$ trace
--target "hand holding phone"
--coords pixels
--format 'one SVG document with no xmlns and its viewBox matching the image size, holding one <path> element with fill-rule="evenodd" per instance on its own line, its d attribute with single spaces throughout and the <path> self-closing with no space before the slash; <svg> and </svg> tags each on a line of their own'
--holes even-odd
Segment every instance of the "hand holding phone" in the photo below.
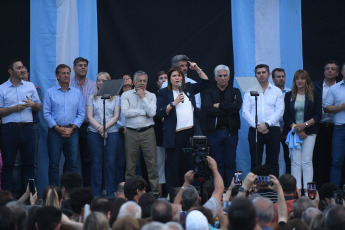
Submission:
<svg viewBox="0 0 345 230">
<path fill-rule="evenodd" d="M 28 182 L 29 186 L 29 190 L 32 195 L 34 195 L 36 193 L 35 184 L 35 180 L 30 178 L 29 178 Z"/>
<path fill-rule="evenodd" d="M 316 183 L 314 182 L 311 182 L 307 183 L 307 185 L 308 195 L 309 199 L 314 200 L 316 197 Z"/>
</svg>

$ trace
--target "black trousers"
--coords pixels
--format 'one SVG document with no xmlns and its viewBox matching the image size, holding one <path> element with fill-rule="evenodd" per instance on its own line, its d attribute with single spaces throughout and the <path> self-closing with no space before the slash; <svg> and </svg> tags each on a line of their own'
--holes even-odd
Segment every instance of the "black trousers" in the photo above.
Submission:
<svg viewBox="0 0 345 230">
<path fill-rule="evenodd" d="M 333 130 L 333 126 L 330 126 L 326 127 L 321 124 L 320 124 L 316 138 L 313 154 L 314 181 L 315 181 L 317 189 L 318 189 L 325 183 L 329 183 L 330 179 L 330 172 L 332 160 L 332 142 Z"/>
<path fill-rule="evenodd" d="M 192 153 L 183 153 L 182 148 L 190 146 L 190 139 L 193 135 L 194 131 L 193 128 L 185 130 L 181 131 L 175 133 L 175 148 L 166 148 L 166 176 L 167 188 L 171 198 L 175 196 L 174 192 L 175 192 L 174 188 L 182 186 L 184 179 L 184 174 L 188 171 L 193 169 L 193 158 Z"/>
<path fill-rule="evenodd" d="M 275 175 L 278 179 L 279 175 L 279 166 L 278 161 L 280 149 L 280 139 L 281 135 L 280 128 L 281 127 L 275 126 L 269 128 L 269 132 L 267 134 L 263 134 L 258 132 L 257 155 L 256 152 L 256 137 L 255 139 L 256 133 L 255 128 L 249 127 L 248 139 L 250 147 L 251 161 L 251 170 L 253 170 L 257 165 L 261 165 L 263 153 L 264 145 L 266 145 L 266 160 L 265 164 L 269 166 L 272 170 L 273 175 Z"/>
<path fill-rule="evenodd" d="M 88 123 L 83 123 L 79 129 L 79 148 L 81 161 L 82 171 L 83 185 L 84 187 L 88 187 L 90 186 L 91 174 L 91 165 L 92 161 L 91 156 L 91 152 L 89 151 L 87 139 L 87 133 Z"/>
</svg>

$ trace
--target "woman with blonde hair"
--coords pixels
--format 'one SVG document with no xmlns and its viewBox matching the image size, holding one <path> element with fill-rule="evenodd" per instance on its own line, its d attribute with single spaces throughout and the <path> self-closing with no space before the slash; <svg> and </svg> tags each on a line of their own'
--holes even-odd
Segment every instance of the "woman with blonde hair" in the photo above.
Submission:
<svg viewBox="0 0 345 230">
<path fill-rule="evenodd" d="M 99 197 L 101 195 L 102 185 L 102 166 L 105 167 L 105 188 L 109 196 L 114 196 L 116 185 L 115 181 L 116 173 L 116 152 L 118 141 L 118 129 L 116 125 L 120 114 L 120 100 L 119 96 L 112 96 L 108 99 L 105 100 L 105 136 L 104 134 L 103 117 L 104 119 L 103 106 L 103 100 L 100 96 L 96 96 L 103 82 L 111 79 L 109 74 L 105 72 L 100 72 L 97 77 L 96 84 L 96 90 L 95 94 L 90 96 L 87 102 L 87 116 L 89 121 L 88 134 L 88 145 L 92 155 L 91 178 L 91 185 L 95 197 Z M 106 146 L 104 166 L 103 165 L 103 149 L 104 137 L 106 140 Z"/>
<path fill-rule="evenodd" d="M 286 131 L 294 129 L 299 137 L 303 142 L 300 149 L 290 149 L 291 167 L 291 173 L 296 179 L 297 183 L 297 187 L 300 191 L 302 188 L 302 174 L 303 176 L 303 188 L 307 189 L 307 183 L 313 181 L 313 168 L 312 159 L 318 125 L 322 115 L 322 108 L 321 95 L 314 88 L 309 75 L 307 71 L 303 70 L 297 70 L 294 75 L 292 91 L 285 94 L 285 110 L 284 115 L 285 129 Z"/>
<path fill-rule="evenodd" d="M 62 192 L 59 187 L 58 187 L 54 185 L 48 185 L 44 190 L 42 194 L 42 205 L 45 206 L 53 206 L 57 208 L 58 209 L 60 209 L 62 200 Z"/>
</svg>

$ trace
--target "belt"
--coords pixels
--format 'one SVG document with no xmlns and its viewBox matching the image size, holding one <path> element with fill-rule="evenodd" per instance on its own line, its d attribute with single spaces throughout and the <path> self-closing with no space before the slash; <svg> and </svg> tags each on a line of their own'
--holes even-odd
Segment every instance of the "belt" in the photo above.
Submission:
<svg viewBox="0 0 345 230">
<path fill-rule="evenodd" d="M 329 128 L 330 127 L 334 127 L 334 125 L 335 124 L 326 122 L 324 123 L 319 123 L 319 126 Z"/>
<path fill-rule="evenodd" d="M 230 129 L 226 126 L 220 126 L 222 127 L 217 127 L 216 130 L 228 130 Z"/>
<path fill-rule="evenodd" d="M 15 125 L 19 127 L 29 126 L 34 125 L 34 122 L 9 122 L 2 125 Z"/>
<path fill-rule="evenodd" d="M 134 128 L 126 127 L 127 129 L 132 130 L 138 132 L 142 132 L 147 130 L 153 127 L 153 125 L 145 127 L 142 128 L 138 128 L 136 129 Z"/>
</svg>

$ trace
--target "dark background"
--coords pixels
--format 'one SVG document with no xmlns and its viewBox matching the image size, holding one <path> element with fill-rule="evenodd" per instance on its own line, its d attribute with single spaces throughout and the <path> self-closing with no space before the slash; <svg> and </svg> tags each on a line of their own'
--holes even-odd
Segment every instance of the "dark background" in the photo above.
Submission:
<svg viewBox="0 0 345 230">
<path fill-rule="evenodd" d="M 149 90 L 155 90 L 154 76 L 158 70 L 169 70 L 171 58 L 177 54 L 185 54 L 198 64 L 209 76 L 213 77 L 213 68 L 220 63 L 228 65 L 233 71 L 233 57 L 231 23 L 231 2 L 227 0 L 205 1 L 184 1 L 180 0 L 172 1 L 142 1 L 138 0 L 120 1 L 103 0 L 98 2 L 99 64 L 99 71 L 108 71 L 113 78 L 118 78 L 127 72 L 131 74 L 140 69 L 145 71 L 150 75 Z M 327 60 L 334 59 L 341 64 L 345 61 L 345 1 L 337 0 L 326 1 L 318 0 L 302 0 L 302 25 L 303 57 L 304 67 L 310 74 L 313 80 L 320 79 L 323 75 L 323 66 Z M 0 7 L 3 11 L 0 15 L 0 29 L 1 33 L 0 52 L 0 84 L 8 79 L 7 67 L 7 61 L 9 57 L 22 57 L 25 66 L 30 67 L 30 0 L 18 0 L 16 1 L 0 1 Z M 199 78 L 190 71 L 189 76 L 194 79 Z"/>
</svg>

